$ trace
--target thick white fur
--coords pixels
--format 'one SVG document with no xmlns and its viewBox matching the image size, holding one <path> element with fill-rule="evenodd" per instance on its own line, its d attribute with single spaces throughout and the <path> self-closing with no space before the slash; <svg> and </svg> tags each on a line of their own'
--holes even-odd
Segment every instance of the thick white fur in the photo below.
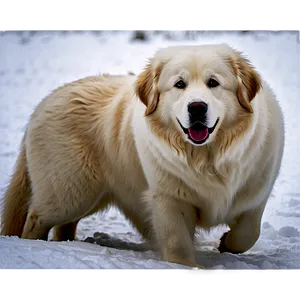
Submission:
<svg viewBox="0 0 300 300">
<path fill-rule="evenodd" d="M 221 240 L 220 251 L 244 252 L 253 246 L 259 236 L 261 217 L 280 167 L 284 141 L 283 117 L 275 97 L 266 83 L 260 81 L 260 77 L 241 55 L 226 45 L 207 45 L 203 46 L 173 47 L 159 50 L 139 78 L 132 76 L 109 76 L 89 77 L 64 86 L 54 91 L 38 105 L 29 122 L 23 142 L 15 173 L 5 195 L 2 213 L 2 234 L 18 235 L 24 238 L 46 239 L 50 229 L 55 226 L 55 239 L 75 239 L 76 224 L 81 218 L 112 205 L 118 206 L 144 237 L 158 245 L 164 260 L 189 265 L 196 265 L 193 244 L 195 226 L 210 228 L 219 224 L 228 224 L 231 230 Z M 208 103 L 208 126 L 212 127 L 219 117 L 219 122 L 215 130 L 204 145 L 198 146 L 189 141 L 177 122 L 177 118 L 184 127 L 188 127 L 187 105 L 196 98 Z M 174 83 L 181 77 L 189 83 L 185 90 L 174 89 Z M 206 80 L 212 76 L 219 81 L 220 86 L 214 89 L 206 87 Z M 257 84 L 257 91 L 249 91 L 253 85 L 254 76 Z M 249 98 L 252 92 L 254 99 Z"/>
</svg>

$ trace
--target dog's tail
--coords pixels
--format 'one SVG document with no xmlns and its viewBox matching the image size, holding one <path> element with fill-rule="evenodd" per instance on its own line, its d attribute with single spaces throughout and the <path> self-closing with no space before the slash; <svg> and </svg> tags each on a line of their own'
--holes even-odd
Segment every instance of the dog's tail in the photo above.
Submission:
<svg viewBox="0 0 300 300">
<path fill-rule="evenodd" d="M 25 132 L 21 145 L 20 153 L 15 166 L 14 172 L 4 196 L 1 206 L 1 235 L 17 236 L 21 237 L 21 236 L 26 219 L 27 215 L 29 202 L 31 194 L 31 186 L 27 166 L 26 153 L 26 149 L 25 142 L 26 134 Z"/>
</svg>

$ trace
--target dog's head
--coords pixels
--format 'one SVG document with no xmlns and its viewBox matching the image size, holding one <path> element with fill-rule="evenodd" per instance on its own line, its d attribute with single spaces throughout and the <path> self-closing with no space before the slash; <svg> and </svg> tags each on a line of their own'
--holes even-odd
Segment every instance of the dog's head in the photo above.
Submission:
<svg viewBox="0 0 300 300">
<path fill-rule="evenodd" d="M 251 102 L 261 87 L 261 79 L 250 63 L 242 55 L 225 44 L 219 45 L 187 46 L 172 47 L 160 50 L 155 55 L 150 61 L 145 69 L 139 76 L 136 83 L 136 93 L 146 107 L 145 115 L 150 118 L 155 115 L 159 115 L 159 117 L 164 124 L 174 126 L 181 132 L 184 139 L 194 145 L 203 145 L 213 141 L 219 129 L 230 130 L 241 116 L 253 113 Z"/>
</svg>

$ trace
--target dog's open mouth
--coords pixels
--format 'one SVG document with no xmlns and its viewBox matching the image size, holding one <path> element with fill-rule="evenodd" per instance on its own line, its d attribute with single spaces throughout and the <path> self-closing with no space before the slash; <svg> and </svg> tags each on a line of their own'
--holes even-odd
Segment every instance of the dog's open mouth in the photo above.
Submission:
<svg viewBox="0 0 300 300">
<path fill-rule="evenodd" d="M 203 144 L 209 137 L 209 135 L 213 133 L 219 121 L 219 118 L 218 118 L 215 123 L 213 127 L 210 128 L 200 122 L 198 122 L 194 123 L 191 127 L 187 128 L 183 127 L 179 120 L 177 118 L 177 120 L 179 124 L 183 130 L 185 134 L 187 134 L 189 139 L 195 144 Z"/>
</svg>

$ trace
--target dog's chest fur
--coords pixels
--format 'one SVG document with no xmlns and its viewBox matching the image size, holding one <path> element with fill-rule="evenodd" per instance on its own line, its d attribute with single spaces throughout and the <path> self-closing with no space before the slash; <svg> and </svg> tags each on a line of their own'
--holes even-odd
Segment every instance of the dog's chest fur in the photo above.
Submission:
<svg viewBox="0 0 300 300">
<path fill-rule="evenodd" d="M 233 162 L 229 163 L 225 163 L 217 168 L 212 164 L 196 164 L 194 160 L 190 160 L 183 156 L 179 156 L 171 152 L 168 146 L 164 147 L 159 141 L 155 142 L 152 139 L 152 143 L 148 145 L 150 151 L 152 155 L 152 164 L 157 166 L 153 179 L 153 186 L 159 185 L 164 192 L 174 197 L 191 204 L 198 208 L 198 225 L 202 227 L 211 227 L 225 222 L 229 215 L 234 215 L 234 212 L 231 210 L 235 195 L 238 190 L 242 188 L 243 184 L 242 179 L 241 173 L 244 172 L 242 164 Z M 148 180 L 152 181 L 149 175 Z"/>
</svg>

